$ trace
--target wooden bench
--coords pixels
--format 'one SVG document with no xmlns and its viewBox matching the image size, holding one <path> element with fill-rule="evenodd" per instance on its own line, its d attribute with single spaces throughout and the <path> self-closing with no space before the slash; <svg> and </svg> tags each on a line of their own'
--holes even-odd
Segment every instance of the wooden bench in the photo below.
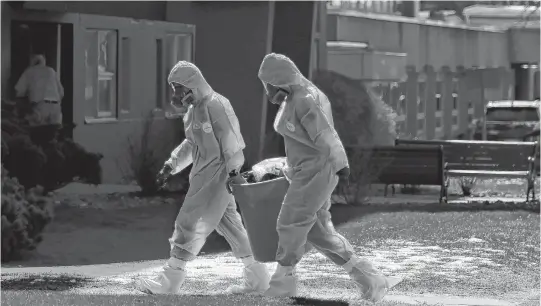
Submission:
<svg viewBox="0 0 541 306">
<path fill-rule="evenodd" d="M 406 140 L 396 139 L 395 144 L 402 147 L 411 147 L 431 145 L 439 145 L 443 146 L 445 165 L 444 163 L 445 188 L 447 189 L 449 185 L 449 177 L 506 177 L 523 178 L 527 180 L 526 200 L 528 201 L 530 197 L 530 192 L 532 195 L 532 200 L 535 200 L 535 190 L 534 185 L 536 173 L 535 166 L 536 142 L 512 142 L 490 141 L 456 140 Z"/>
<path fill-rule="evenodd" d="M 440 191 L 440 202 L 445 201 L 447 196 L 446 192 L 443 168 L 443 150 L 441 146 L 419 146 L 411 147 L 381 146 L 372 148 L 352 147 L 345 148 L 348 153 L 352 169 L 353 175 L 366 171 L 370 171 L 370 183 L 381 184 L 385 184 L 385 197 L 387 194 L 387 186 L 391 184 L 394 196 L 394 184 L 436 185 L 441 186 Z M 360 154 L 366 154 L 371 155 L 366 166 L 354 164 L 359 161 Z M 356 169 L 356 166 L 361 167 Z"/>
</svg>

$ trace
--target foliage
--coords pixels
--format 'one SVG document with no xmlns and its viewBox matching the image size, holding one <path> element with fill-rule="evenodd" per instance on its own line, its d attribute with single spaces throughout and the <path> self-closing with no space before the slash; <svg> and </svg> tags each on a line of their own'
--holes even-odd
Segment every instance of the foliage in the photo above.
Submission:
<svg viewBox="0 0 541 306">
<path fill-rule="evenodd" d="M 141 194 L 146 196 L 157 194 L 162 186 L 158 186 L 156 178 L 164 163 L 164 158 L 165 152 L 170 152 L 170 142 L 166 141 L 157 135 L 154 125 L 155 122 L 153 110 L 147 114 L 141 132 L 138 136 L 128 136 L 126 143 L 126 160 L 117 162 L 125 180 L 134 181 L 138 184 L 141 189 Z M 188 182 L 189 168 L 172 177 L 165 190 L 172 191 L 186 191 L 188 187 Z"/>
<path fill-rule="evenodd" d="M 2 250 L 1 262 L 6 262 L 20 257 L 23 251 L 35 249 L 42 239 L 42 233 L 46 225 L 51 221 L 53 216 L 52 201 L 47 197 L 42 196 L 43 190 L 39 187 L 27 190 L 20 184 L 16 178 L 8 177 L 7 172 L 2 165 L 1 174 L 2 187 L 1 210 Z"/>
<path fill-rule="evenodd" d="M 19 111 L 13 104 L 2 100 L 2 163 L 11 176 L 16 177 L 23 186 L 27 188 L 42 186 L 45 192 L 59 188 L 75 180 L 79 180 L 86 183 L 97 184 L 101 183 L 101 171 L 100 160 L 104 157 L 100 154 L 89 152 L 69 138 L 55 136 L 51 139 L 44 141 L 35 136 L 38 129 L 29 127 L 24 119 L 19 115 Z"/>
<path fill-rule="evenodd" d="M 340 74 L 330 71 L 318 71 L 313 81 L 328 97 L 332 105 L 335 128 L 348 152 L 351 171 L 350 186 L 339 186 L 338 193 L 346 198 L 347 204 L 357 204 L 363 201 L 367 194 L 368 188 L 372 179 L 378 172 L 382 165 L 374 165 L 370 164 L 371 156 L 370 150 L 359 150 L 354 148 L 369 148 L 382 145 L 393 145 L 396 137 L 396 126 L 395 122 L 396 114 L 391 107 L 379 98 L 368 85 L 360 81 L 356 81 Z"/>
<path fill-rule="evenodd" d="M 463 196 L 471 196 L 473 187 L 474 187 L 477 181 L 477 178 L 475 177 L 461 177 L 458 182 L 463 194 Z"/>
</svg>

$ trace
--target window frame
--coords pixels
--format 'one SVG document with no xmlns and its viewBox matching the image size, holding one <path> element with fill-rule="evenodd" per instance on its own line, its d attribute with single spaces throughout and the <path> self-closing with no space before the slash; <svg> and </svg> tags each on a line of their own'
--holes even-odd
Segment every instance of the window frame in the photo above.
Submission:
<svg viewBox="0 0 541 306">
<path fill-rule="evenodd" d="M 95 67 L 91 67 L 94 72 L 92 75 L 95 80 L 93 80 L 95 85 L 93 88 L 93 96 L 92 100 L 93 108 L 92 110 L 88 109 L 89 101 L 85 98 L 85 108 L 84 112 L 85 120 L 89 119 L 106 120 L 114 119 L 118 118 L 119 112 L 118 108 L 119 94 L 119 70 L 120 66 L 119 62 L 120 46 L 119 42 L 120 35 L 119 30 L 114 28 L 94 27 L 85 27 L 83 31 L 85 39 L 85 48 L 83 52 L 87 52 L 86 46 L 92 44 L 92 42 L 87 42 L 86 39 L 89 33 L 93 33 L 93 38 L 97 36 L 96 45 L 96 54 L 92 55 L 95 57 Z M 114 40 L 115 44 L 114 51 L 114 72 L 104 71 L 104 73 L 100 73 L 99 64 L 99 49 L 100 45 L 99 34 L 101 32 L 110 32 L 114 33 Z M 105 74 L 111 74 L 109 79 L 104 80 L 109 81 L 114 85 L 110 87 L 114 89 L 109 95 L 110 100 L 109 103 L 110 111 L 100 111 L 100 101 L 99 86 L 101 79 Z M 85 91 L 86 93 L 87 77 L 86 72 L 87 66 L 87 62 L 85 60 Z"/>
</svg>

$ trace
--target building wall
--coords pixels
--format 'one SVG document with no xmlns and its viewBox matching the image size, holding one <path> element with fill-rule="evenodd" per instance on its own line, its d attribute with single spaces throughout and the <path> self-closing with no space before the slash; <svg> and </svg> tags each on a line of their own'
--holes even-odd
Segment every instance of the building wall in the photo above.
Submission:
<svg viewBox="0 0 541 306">
<path fill-rule="evenodd" d="M 139 19 L 157 20 L 164 21 L 166 14 L 166 8 L 167 2 L 163 1 L 82 1 L 28 1 L 24 3 L 24 8 L 29 9 L 43 10 L 59 12 L 66 12 L 90 14 L 109 16 L 124 17 Z"/>
<path fill-rule="evenodd" d="M 514 28 L 509 30 L 508 34 L 509 36 L 510 58 L 510 62 L 522 63 L 539 64 L 540 60 L 540 28 Z"/>
<path fill-rule="evenodd" d="M 156 96 L 157 81 L 161 76 L 156 75 L 156 39 L 163 38 L 167 31 L 165 27 L 171 24 L 194 24 L 198 29 L 194 39 L 195 61 L 212 87 L 230 100 L 238 116 L 247 146 L 245 153 L 249 165 L 259 159 L 264 139 L 266 112 L 267 105 L 261 82 L 257 79 L 257 72 L 264 55 L 271 51 L 274 10 L 274 4 L 269 2 L 137 2 L 135 7 L 126 6 L 124 2 L 104 2 L 97 6 L 82 2 L 33 2 L 25 4 L 26 12 L 39 19 L 40 15 L 53 16 L 71 16 L 68 22 L 79 23 L 74 28 L 74 121 L 77 125 L 74 131 L 74 139 L 89 150 L 105 154 L 102 162 L 105 182 L 117 182 L 123 177 L 118 164 L 126 162 L 128 140 L 139 142 L 145 126 L 145 118 L 156 106 Z M 122 62 L 119 73 L 119 100 L 130 104 L 130 111 L 115 120 L 89 120 L 85 116 L 85 76 L 80 72 L 85 70 L 84 31 L 88 28 L 105 28 L 118 30 L 118 44 L 125 39 L 129 42 L 130 50 L 129 60 L 117 59 Z M 178 145 L 183 138 L 182 121 L 165 119 L 163 110 L 154 113 L 152 140 L 159 156 L 165 159 L 174 145 Z M 128 77 L 129 88 L 122 88 L 126 82 Z M 155 20 L 167 20 L 163 24 Z M 70 12 L 65 14 L 56 14 L 59 12 Z M 10 39 L 3 34 L 3 39 Z M 119 49 L 119 54 L 125 52 Z"/>
<path fill-rule="evenodd" d="M 329 13 L 327 24 L 327 41 L 347 41 L 368 43 L 373 50 L 407 53 L 407 65 L 411 65 L 421 70 L 425 65 L 431 65 L 437 70 L 444 66 L 453 67 L 461 66 L 468 67 L 509 67 L 509 58 L 507 44 L 507 34 L 501 31 L 492 31 L 475 29 L 462 26 L 450 26 L 439 24 L 433 21 L 419 21 L 397 16 L 380 16 L 352 12 L 348 13 Z"/>
<path fill-rule="evenodd" d="M 168 2 L 166 21 L 174 22 L 193 23 L 197 28 L 195 62 L 202 71 L 209 84 L 217 91 L 229 99 L 239 119 L 242 132 L 246 143 L 245 156 L 249 165 L 257 162 L 260 156 L 264 133 L 267 103 L 264 97 L 263 87 L 257 76 L 258 70 L 264 55 L 270 52 L 271 44 L 272 27 L 274 16 L 274 3 L 270 2 L 179 2 Z"/>
<path fill-rule="evenodd" d="M 9 86 L 10 82 L 11 56 L 11 43 L 10 45 L 11 37 L 11 9 L 8 2 L 3 1 L 1 4 L 1 95 L 2 99 L 7 98 L 9 95 L 10 90 Z"/>
</svg>

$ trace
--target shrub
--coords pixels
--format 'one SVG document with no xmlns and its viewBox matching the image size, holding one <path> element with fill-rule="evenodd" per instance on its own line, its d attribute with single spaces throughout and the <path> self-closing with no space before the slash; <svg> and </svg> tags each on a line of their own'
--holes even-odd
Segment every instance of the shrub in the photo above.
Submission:
<svg viewBox="0 0 541 306">
<path fill-rule="evenodd" d="M 20 257 L 23 251 L 35 249 L 42 239 L 42 233 L 46 225 L 52 220 L 53 214 L 52 202 L 49 198 L 42 196 L 43 191 L 40 187 L 27 190 L 19 184 L 17 179 L 8 177 L 6 169 L 2 166 L 1 173 L 2 187 L 1 210 L 2 249 L 1 258 L 3 263 Z"/>
<path fill-rule="evenodd" d="M 164 163 L 163 155 L 169 156 L 170 148 L 170 142 L 156 136 L 153 126 L 155 121 L 154 114 L 151 110 L 146 117 L 140 136 L 136 137 L 130 136 L 127 138 L 125 160 L 119 160 L 117 163 L 120 170 L 123 174 L 125 180 L 130 181 L 135 181 L 141 189 L 141 194 L 145 196 L 150 195 L 156 195 L 162 186 L 157 185 L 156 178 Z M 173 176 L 165 189 L 169 191 L 182 191 L 187 190 L 188 184 L 189 168 Z"/>
<path fill-rule="evenodd" d="M 471 196 L 472 194 L 472 190 L 475 185 L 477 181 L 477 178 L 475 177 L 461 177 L 459 180 L 459 184 L 461 188 L 464 197 L 465 196 Z"/>
<path fill-rule="evenodd" d="M 369 185 L 373 177 L 383 165 L 370 165 L 371 155 L 370 150 L 354 150 L 358 147 L 369 148 L 381 145 L 393 145 L 396 135 L 395 112 L 377 96 L 367 84 L 352 79 L 332 71 L 318 71 L 313 81 L 328 97 L 332 106 L 335 127 L 344 145 L 348 149 L 351 172 L 350 186 L 339 186 L 337 192 L 346 198 L 347 203 L 354 204 L 361 202 L 366 197 Z"/>
<path fill-rule="evenodd" d="M 2 100 L 2 163 L 11 176 L 17 177 L 19 182 L 26 188 L 42 186 L 45 192 L 59 188 L 77 179 L 86 183 L 97 184 L 101 183 L 101 170 L 100 162 L 102 155 L 86 151 L 83 147 L 75 143 L 70 139 L 63 137 L 37 143 L 32 140 L 30 128 L 24 120 L 19 117 L 17 109 L 8 102 Z"/>
</svg>

